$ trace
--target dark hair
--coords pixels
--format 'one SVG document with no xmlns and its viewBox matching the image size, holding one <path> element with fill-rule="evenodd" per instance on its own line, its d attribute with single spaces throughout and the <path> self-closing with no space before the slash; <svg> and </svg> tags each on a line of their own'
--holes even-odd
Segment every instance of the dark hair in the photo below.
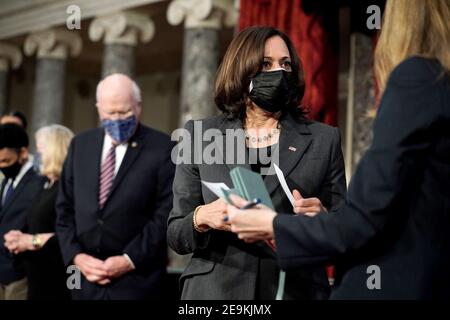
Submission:
<svg viewBox="0 0 450 320">
<path fill-rule="evenodd" d="M 289 113 L 298 119 L 304 118 L 306 112 L 300 105 L 305 89 L 305 83 L 302 65 L 297 53 L 292 43 L 287 35 L 276 28 L 270 27 L 253 26 L 245 29 L 238 34 L 231 42 L 219 67 L 215 85 L 215 102 L 217 106 L 228 118 L 235 119 L 237 118 L 244 119 L 246 115 L 246 103 L 248 95 L 248 90 L 251 79 L 259 72 L 261 71 L 264 58 L 265 44 L 268 39 L 275 36 L 281 37 L 285 42 L 290 54 L 291 60 L 291 67 L 296 88 L 296 92 L 290 100 L 288 109 L 281 112 L 284 113 Z"/>
<path fill-rule="evenodd" d="M 18 118 L 21 120 L 23 129 L 27 130 L 27 120 L 24 114 L 18 111 L 11 111 L 6 115 Z"/>
<path fill-rule="evenodd" d="M 29 141 L 28 136 L 24 129 L 16 124 L 8 123 L 6 124 L 0 125 L 0 149 L 9 148 L 19 150 L 24 147 L 29 147 Z"/>
</svg>

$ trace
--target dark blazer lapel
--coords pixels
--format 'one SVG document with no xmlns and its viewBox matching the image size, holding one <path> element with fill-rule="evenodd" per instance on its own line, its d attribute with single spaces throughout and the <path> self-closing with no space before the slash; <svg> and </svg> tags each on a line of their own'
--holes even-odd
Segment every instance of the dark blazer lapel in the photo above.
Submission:
<svg viewBox="0 0 450 320">
<path fill-rule="evenodd" d="M 3 212 L 7 210 L 11 204 L 12 203 L 13 203 L 16 198 L 21 194 L 24 187 L 33 174 L 33 168 L 31 167 L 25 174 L 22 178 L 19 183 L 14 190 L 12 194 L 10 199 L 7 201 L 2 209 Z"/>
<path fill-rule="evenodd" d="M 101 163 L 101 159 L 103 147 L 105 132 L 103 129 L 98 129 L 93 139 L 89 141 L 89 143 L 86 147 L 86 152 L 89 153 L 88 157 L 82 157 L 86 159 L 86 165 L 82 166 L 85 168 L 84 179 L 86 179 L 86 186 L 87 190 L 92 190 L 92 196 L 96 195 L 94 200 L 98 205 L 99 182 Z"/>
<path fill-rule="evenodd" d="M 109 199 L 114 191 L 118 186 L 125 176 L 127 172 L 131 167 L 138 157 L 143 148 L 143 144 L 145 143 L 144 136 L 142 132 L 139 127 L 133 137 L 129 140 L 127 150 L 118 172 L 114 180 L 108 199 Z"/>
<path fill-rule="evenodd" d="M 241 120 L 224 120 L 224 122 L 219 126 L 219 130 L 222 131 L 223 137 L 222 141 L 219 142 L 224 144 L 222 146 L 218 146 L 217 150 L 222 151 L 222 158 L 224 162 L 229 168 L 231 170 L 236 167 L 240 166 L 251 170 L 249 163 L 249 157 L 245 142 L 245 135 L 234 138 L 233 142 L 230 147 L 227 144 L 227 135 L 231 135 L 237 132 L 235 130 L 240 130 L 244 134 L 243 128 Z M 227 160 L 227 154 L 231 158 Z"/>
<path fill-rule="evenodd" d="M 286 179 L 299 162 L 305 153 L 312 141 L 312 136 L 310 131 L 304 122 L 298 122 L 290 116 L 288 116 L 281 120 L 280 119 L 281 129 L 280 138 L 278 148 L 275 152 L 278 152 L 279 158 L 279 163 L 278 165 L 283 172 Z M 274 171 L 274 174 L 266 176 L 264 180 L 269 194 L 273 193 L 280 183 Z"/>
</svg>

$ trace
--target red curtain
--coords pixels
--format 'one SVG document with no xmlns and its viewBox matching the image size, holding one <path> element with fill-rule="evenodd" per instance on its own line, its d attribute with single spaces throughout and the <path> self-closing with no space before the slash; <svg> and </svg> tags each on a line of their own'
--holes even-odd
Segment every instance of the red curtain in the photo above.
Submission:
<svg viewBox="0 0 450 320">
<path fill-rule="evenodd" d="M 337 126 L 337 57 L 324 27 L 321 15 L 317 14 L 305 14 L 302 4 L 302 0 L 241 0 L 240 8 L 239 29 L 241 30 L 249 26 L 258 25 L 264 25 L 276 27 L 286 33 L 293 42 L 302 61 L 305 74 L 306 90 L 302 104 L 309 109 L 311 118 L 334 126 Z"/>
</svg>

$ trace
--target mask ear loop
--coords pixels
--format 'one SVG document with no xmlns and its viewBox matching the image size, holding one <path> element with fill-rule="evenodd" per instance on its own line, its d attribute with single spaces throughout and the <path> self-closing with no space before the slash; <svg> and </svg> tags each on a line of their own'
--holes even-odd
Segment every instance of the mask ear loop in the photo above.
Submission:
<svg viewBox="0 0 450 320">
<path fill-rule="evenodd" d="M 249 88 L 249 94 L 253 89 L 253 83 L 254 82 L 250 81 Z"/>
</svg>

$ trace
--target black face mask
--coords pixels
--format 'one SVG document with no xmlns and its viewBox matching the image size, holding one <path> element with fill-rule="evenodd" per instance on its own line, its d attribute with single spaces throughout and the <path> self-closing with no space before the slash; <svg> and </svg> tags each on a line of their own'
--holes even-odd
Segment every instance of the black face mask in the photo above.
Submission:
<svg viewBox="0 0 450 320">
<path fill-rule="evenodd" d="M 267 111 L 273 113 L 280 111 L 288 107 L 291 102 L 296 90 L 292 74 L 292 72 L 288 72 L 282 69 L 274 71 L 264 72 L 258 73 L 252 80 L 250 86 L 249 98 L 257 105 Z"/>
<path fill-rule="evenodd" d="M 6 179 L 15 178 L 21 170 L 22 166 L 19 162 L 15 162 L 15 163 L 9 166 L 4 168 L 0 168 Z"/>
</svg>

